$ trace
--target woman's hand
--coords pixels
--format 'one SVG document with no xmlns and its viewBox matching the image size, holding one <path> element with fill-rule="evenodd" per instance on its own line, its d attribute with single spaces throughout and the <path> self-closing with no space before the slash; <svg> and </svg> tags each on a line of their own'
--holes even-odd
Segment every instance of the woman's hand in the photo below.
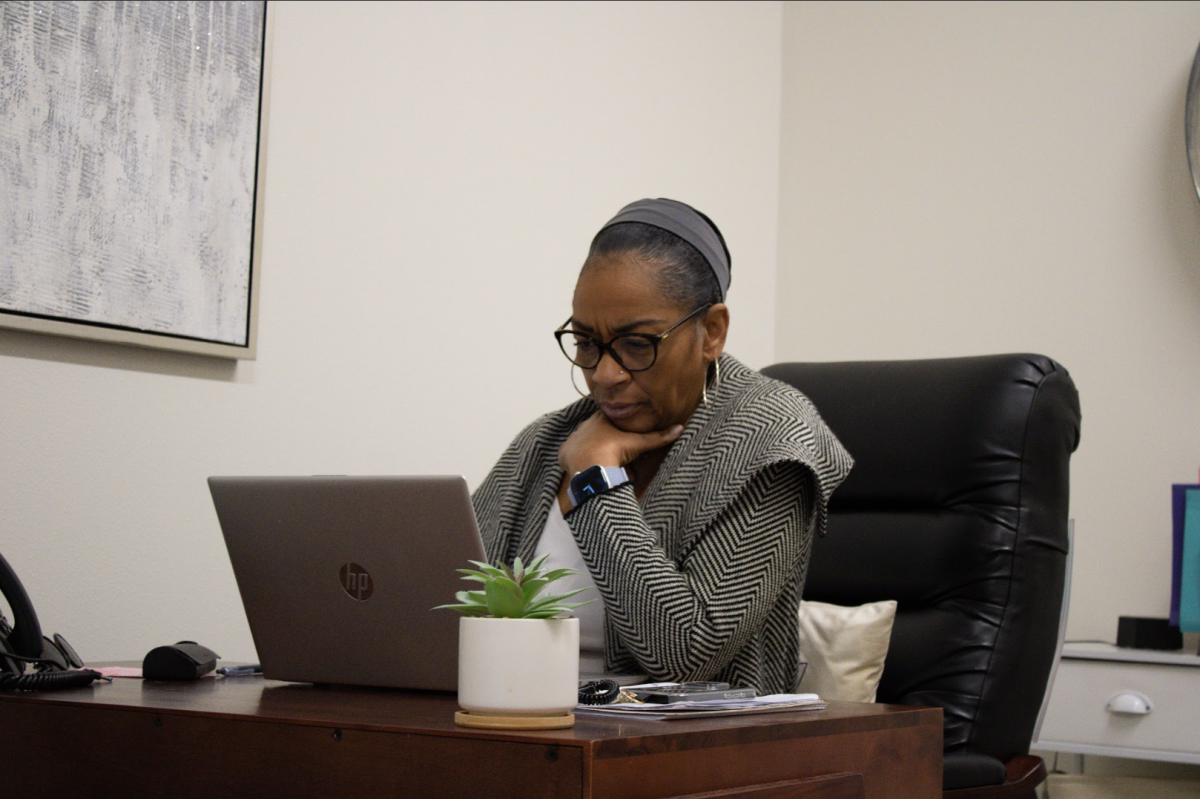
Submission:
<svg viewBox="0 0 1200 799">
<path fill-rule="evenodd" d="M 560 448 L 559 463 L 568 477 L 595 465 L 610 467 L 628 465 L 644 453 L 672 444 L 683 433 L 684 425 L 675 425 L 667 429 L 642 433 L 625 432 L 614 426 L 601 411 L 598 411 L 576 428 Z"/>
</svg>

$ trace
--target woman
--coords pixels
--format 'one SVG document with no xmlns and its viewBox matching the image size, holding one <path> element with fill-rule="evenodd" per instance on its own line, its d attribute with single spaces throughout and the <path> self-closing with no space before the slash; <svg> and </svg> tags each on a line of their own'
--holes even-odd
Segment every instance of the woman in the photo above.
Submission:
<svg viewBox="0 0 1200 799">
<path fill-rule="evenodd" d="M 659 681 L 718 680 L 772 694 L 796 689 L 799 659 L 797 610 L 814 531 L 823 532 L 826 500 L 848 471 L 852 461 L 803 394 L 745 367 L 723 351 L 730 315 L 724 300 L 730 279 L 729 255 L 719 231 L 707 217 L 683 203 L 658 198 L 629 204 L 597 233 L 577 281 L 570 319 L 555 333 L 565 354 L 583 373 L 588 391 L 583 400 L 536 420 L 519 435 L 472 497 L 489 557 L 494 562 L 550 554 L 553 564 L 577 567 L 584 585 L 594 585 L 603 601 L 581 607 L 581 672 L 600 666 L 608 674 L 644 674 Z"/>
</svg>

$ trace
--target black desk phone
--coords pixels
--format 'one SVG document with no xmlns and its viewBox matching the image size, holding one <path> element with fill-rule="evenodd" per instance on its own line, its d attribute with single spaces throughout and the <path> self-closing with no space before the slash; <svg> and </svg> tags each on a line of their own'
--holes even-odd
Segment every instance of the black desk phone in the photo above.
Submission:
<svg viewBox="0 0 1200 799">
<path fill-rule="evenodd" d="M 25 589 L 4 557 L 0 554 L 0 588 L 11 609 L 13 616 L 12 625 L 0 611 L 0 690 L 40 690 L 74 687 L 88 685 L 101 676 L 98 672 L 82 668 L 84 664 L 71 646 L 57 633 L 52 640 L 43 636 L 38 620 Z M 26 673 L 27 664 L 33 667 L 33 673 Z"/>
</svg>

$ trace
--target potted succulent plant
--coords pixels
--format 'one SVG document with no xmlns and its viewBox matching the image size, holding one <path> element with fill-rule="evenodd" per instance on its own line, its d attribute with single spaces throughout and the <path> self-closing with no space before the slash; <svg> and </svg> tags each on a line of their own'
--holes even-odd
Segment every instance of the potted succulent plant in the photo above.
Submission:
<svg viewBox="0 0 1200 799">
<path fill-rule="evenodd" d="M 457 592 L 457 604 L 442 605 L 435 609 L 453 609 L 465 615 L 460 620 L 458 701 L 464 712 L 456 713 L 456 722 L 467 726 L 504 727 L 564 727 L 573 724 L 572 710 L 577 704 L 579 640 L 578 619 L 566 615 L 583 604 L 565 602 L 586 588 L 559 594 L 544 593 L 553 582 L 576 573 L 569 569 L 545 569 L 546 555 L 526 565 L 517 557 L 511 567 L 470 561 L 476 568 L 458 570 L 466 580 L 482 583 L 481 589 Z"/>
</svg>

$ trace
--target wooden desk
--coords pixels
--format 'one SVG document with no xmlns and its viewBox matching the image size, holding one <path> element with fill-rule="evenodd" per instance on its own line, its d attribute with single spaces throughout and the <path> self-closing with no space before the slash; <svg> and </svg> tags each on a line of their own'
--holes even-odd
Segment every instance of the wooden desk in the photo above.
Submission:
<svg viewBox="0 0 1200 799">
<path fill-rule="evenodd" d="M 942 713 L 937 709 L 832 702 L 827 710 L 660 722 L 578 716 L 574 729 L 539 732 L 474 731 L 454 726 L 456 702 L 448 695 L 282 683 L 255 677 L 207 678 L 191 684 L 124 680 L 61 692 L 0 694 L 0 752 L 4 752 L 4 797 L 231 797 L 235 796 L 472 797 L 664 798 L 704 793 L 705 797 L 764 799 L 941 796 Z"/>
</svg>

